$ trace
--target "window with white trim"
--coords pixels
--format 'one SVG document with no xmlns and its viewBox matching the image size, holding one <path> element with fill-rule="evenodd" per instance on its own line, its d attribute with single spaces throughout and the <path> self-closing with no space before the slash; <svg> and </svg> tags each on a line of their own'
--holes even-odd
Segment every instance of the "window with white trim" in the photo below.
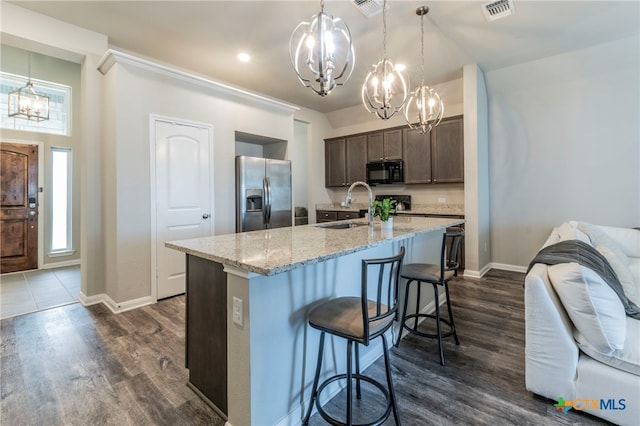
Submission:
<svg viewBox="0 0 640 426">
<path fill-rule="evenodd" d="M 72 199 L 71 195 L 72 171 L 72 150 L 68 148 L 51 147 L 51 226 L 50 253 L 55 254 L 59 254 L 72 251 L 72 207 L 71 203 Z"/>
<path fill-rule="evenodd" d="M 50 105 L 49 120 L 39 122 L 18 118 L 8 117 L 8 95 L 11 91 L 25 86 L 28 81 L 28 77 L 2 72 L 0 72 L 0 128 L 63 135 L 69 136 L 71 132 L 71 87 L 64 85 L 35 79 L 31 79 L 34 86 L 34 90 L 39 94 L 45 95 L 49 97 Z"/>
</svg>

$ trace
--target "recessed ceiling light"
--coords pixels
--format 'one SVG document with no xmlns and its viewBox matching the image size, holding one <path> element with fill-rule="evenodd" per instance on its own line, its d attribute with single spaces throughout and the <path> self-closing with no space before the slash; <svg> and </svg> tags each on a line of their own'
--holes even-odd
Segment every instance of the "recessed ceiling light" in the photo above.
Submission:
<svg viewBox="0 0 640 426">
<path fill-rule="evenodd" d="M 396 64 L 395 67 L 396 70 L 401 72 L 405 70 L 406 68 L 407 67 L 403 64 Z"/>
<path fill-rule="evenodd" d="M 249 54 L 242 52 L 240 53 L 238 53 L 237 58 L 240 62 L 249 62 L 251 58 Z"/>
</svg>

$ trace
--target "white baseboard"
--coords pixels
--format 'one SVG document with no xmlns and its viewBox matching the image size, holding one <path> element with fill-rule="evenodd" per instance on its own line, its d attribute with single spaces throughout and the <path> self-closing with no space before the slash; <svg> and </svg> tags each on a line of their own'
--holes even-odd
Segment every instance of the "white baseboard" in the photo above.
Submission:
<svg viewBox="0 0 640 426">
<path fill-rule="evenodd" d="M 102 294 L 91 296 L 87 296 L 82 292 L 79 293 L 79 301 L 85 306 L 93 305 L 98 303 L 102 303 L 110 309 L 114 313 L 119 313 L 156 303 L 156 302 L 151 296 L 147 296 L 119 303 L 114 301 L 113 299 L 106 294 Z"/>
<path fill-rule="evenodd" d="M 80 302 L 83 306 L 90 306 L 95 304 L 102 303 L 102 298 L 103 294 L 92 296 L 86 296 L 81 290 L 78 297 L 78 298 Z"/>
<path fill-rule="evenodd" d="M 509 271 L 513 272 L 526 273 L 527 268 L 522 266 L 514 265 L 492 262 L 489 263 L 479 271 L 465 269 L 463 275 L 466 278 L 473 278 L 478 279 L 483 277 L 489 270 L 494 269 Z"/>
<path fill-rule="evenodd" d="M 490 263 L 490 268 L 502 270 L 509 271 L 513 272 L 526 273 L 527 269 L 527 267 L 522 266 L 514 265 L 499 263 Z"/>
<path fill-rule="evenodd" d="M 481 269 L 479 271 L 477 270 L 464 269 L 463 277 L 468 278 L 480 279 L 481 278 L 491 269 L 491 264 L 487 264 Z"/>
</svg>

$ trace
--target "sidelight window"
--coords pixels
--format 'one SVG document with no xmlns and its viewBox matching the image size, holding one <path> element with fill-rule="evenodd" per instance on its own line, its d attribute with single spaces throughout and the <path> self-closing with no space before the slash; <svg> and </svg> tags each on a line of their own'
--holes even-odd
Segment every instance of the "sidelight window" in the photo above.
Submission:
<svg viewBox="0 0 640 426">
<path fill-rule="evenodd" d="M 72 207 L 71 203 L 72 161 L 72 151 L 68 148 L 61 148 L 53 147 L 51 150 L 51 230 L 50 249 L 51 253 L 63 253 L 72 251 Z"/>
</svg>

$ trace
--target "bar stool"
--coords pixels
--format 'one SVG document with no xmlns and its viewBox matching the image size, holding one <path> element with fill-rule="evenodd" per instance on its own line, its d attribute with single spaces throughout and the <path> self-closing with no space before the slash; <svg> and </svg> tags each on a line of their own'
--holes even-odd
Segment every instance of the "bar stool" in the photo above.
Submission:
<svg viewBox="0 0 640 426">
<path fill-rule="evenodd" d="M 454 336 L 456 345 L 460 345 L 455 328 L 450 301 L 448 283 L 457 273 L 460 263 L 461 243 L 465 232 L 460 228 L 449 228 L 443 235 L 440 264 L 412 263 L 404 265 L 400 277 L 408 279 L 398 335 L 395 346 L 398 347 L 401 339 L 403 329 L 419 336 L 438 339 L 438 343 L 441 365 L 445 366 L 445 362 L 442 341 L 444 337 Z M 435 314 L 420 314 L 421 283 L 429 283 L 433 286 L 434 294 Z M 436 334 L 429 334 L 418 330 L 418 318 L 427 318 L 434 319 L 436 324 Z M 407 307 L 409 291 L 415 281 L 417 285 L 416 313 L 407 315 Z M 446 301 L 449 319 L 441 318 L 439 305 L 438 286 L 445 287 Z M 442 322 L 448 326 L 448 331 L 442 333 Z M 412 327 L 408 321 L 413 318 L 415 320 Z"/>
<path fill-rule="evenodd" d="M 361 399 L 360 381 L 363 380 L 371 384 L 381 392 L 386 399 L 387 407 L 384 413 L 377 419 L 366 425 L 379 425 L 389 417 L 392 410 L 397 426 L 400 422 L 391 375 L 387 341 L 384 333 L 388 330 L 397 318 L 398 284 L 405 250 L 403 246 L 397 255 L 385 258 L 369 259 L 362 259 L 361 297 L 342 297 L 331 299 L 316 306 L 309 312 L 308 319 L 309 325 L 321 332 L 316 370 L 312 390 L 311 400 L 302 424 L 308 425 L 314 403 L 321 417 L 332 425 L 352 425 L 352 380 L 356 379 L 356 398 Z M 340 374 L 330 377 L 319 384 L 319 379 L 323 357 L 324 339 L 327 333 L 347 339 L 347 353 L 346 374 Z M 367 345 L 376 337 L 382 337 L 387 383 L 387 390 L 380 382 L 360 373 L 358 344 Z M 344 423 L 330 416 L 319 403 L 319 396 L 326 386 L 335 381 L 346 379 L 346 418 Z M 355 343 L 355 355 L 356 373 L 352 375 L 352 344 Z M 376 285 L 372 301 L 368 296 L 368 284 Z"/>
</svg>

